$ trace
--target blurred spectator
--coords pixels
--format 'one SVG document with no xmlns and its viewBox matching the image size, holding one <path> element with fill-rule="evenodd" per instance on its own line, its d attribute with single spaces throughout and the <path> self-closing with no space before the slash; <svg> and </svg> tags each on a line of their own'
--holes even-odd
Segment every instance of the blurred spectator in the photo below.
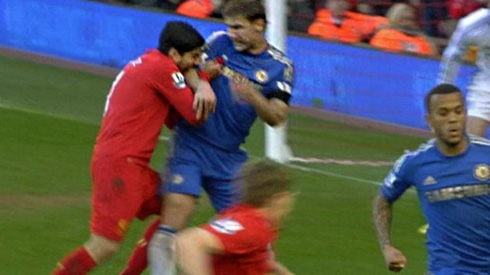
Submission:
<svg viewBox="0 0 490 275">
<path fill-rule="evenodd" d="M 406 4 L 399 3 L 392 6 L 387 13 L 387 17 L 390 23 L 390 25 L 380 30 L 375 34 L 370 43 L 374 46 L 389 51 L 414 53 L 426 55 L 437 55 L 438 51 L 436 47 L 424 33 L 420 29 L 417 22 L 415 8 Z"/>
<path fill-rule="evenodd" d="M 459 19 L 480 8 L 484 6 L 486 0 L 448 0 L 447 4 L 449 16 L 453 19 Z"/>
<path fill-rule="evenodd" d="M 310 0 L 287 0 L 288 10 L 288 30 L 306 33 L 309 27 L 314 20 L 315 16 L 314 7 L 314 1 Z"/>
<path fill-rule="evenodd" d="M 382 23 L 387 21 L 382 20 L 378 17 L 374 17 L 358 13 L 348 11 L 349 7 L 349 2 L 346 0 L 327 0 L 326 9 L 320 9 L 317 13 L 315 22 L 309 27 L 308 32 L 309 34 L 321 37 L 325 39 L 342 41 L 348 43 L 354 43 L 361 42 L 367 39 Z"/>
<path fill-rule="evenodd" d="M 202 18 L 206 18 L 210 16 L 213 12 L 214 10 L 214 5 L 212 1 L 210 0 L 186 0 L 178 6 L 176 12 L 179 14 L 191 17 Z"/>
</svg>

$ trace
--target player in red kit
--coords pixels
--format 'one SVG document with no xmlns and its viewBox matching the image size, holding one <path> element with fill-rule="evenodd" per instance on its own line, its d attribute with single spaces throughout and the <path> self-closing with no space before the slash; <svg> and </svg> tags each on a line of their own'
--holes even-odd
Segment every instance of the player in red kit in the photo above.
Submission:
<svg viewBox="0 0 490 275">
<path fill-rule="evenodd" d="M 97 138 L 91 164 L 93 187 L 91 227 L 91 236 L 87 242 L 60 261 L 52 274 L 84 274 L 116 253 L 133 218 L 143 219 L 150 215 L 159 213 L 161 206 L 161 200 L 157 193 L 159 182 L 158 173 L 149 167 L 149 163 L 158 140 L 158 136 L 164 124 L 171 128 L 181 116 L 191 124 L 199 124 L 214 107 L 216 101 L 209 83 L 198 78 L 194 67 L 200 63 L 201 49 L 204 43 L 203 37 L 191 26 L 182 22 L 169 22 L 162 31 L 158 49 L 151 50 L 127 64 L 114 81 L 106 102 L 101 128 Z"/>
<path fill-rule="evenodd" d="M 176 261 L 180 274 L 203 275 L 226 275 L 230 274 L 237 275 L 294 274 L 275 260 L 272 245 L 276 238 L 281 221 L 287 216 L 292 209 L 294 197 L 289 188 L 289 175 L 285 168 L 271 161 L 264 160 L 246 164 L 240 176 L 244 196 L 240 203 L 222 212 L 208 224 L 198 228 L 187 229 L 178 234 L 176 238 Z"/>
</svg>

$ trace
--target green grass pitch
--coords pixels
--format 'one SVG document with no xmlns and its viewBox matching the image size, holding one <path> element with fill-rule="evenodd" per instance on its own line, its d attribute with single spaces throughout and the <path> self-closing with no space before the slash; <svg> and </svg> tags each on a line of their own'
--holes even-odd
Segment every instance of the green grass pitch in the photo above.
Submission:
<svg viewBox="0 0 490 275">
<path fill-rule="evenodd" d="M 48 274 L 63 255 L 86 240 L 89 235 L 89 227 L 91 183 L 89 173 L 89 163 L 106 95 L 111 85 L 111 79 L 29 62 L 0 57 L 0 138 L 0 226 L 1 230 L 0 253 L 0 274 Z M 300 192 L 295 209 L 285 224 L 277 245 L 277 258 L 297 274 L 388 274 L 378 247 L 371 220 L 371 203 L 379 187 L 375 184 L 381 181 L 390 168 L 389 166 L 376 167 L 326 164 L 292 164 L 291 168 L 296 188 Z M 289 141 L 296 156 L 307 157 L 393 161 L 407 149 L 415 149 L 422 139 L 362 130 L 298 115 L 291 114 L 289 121 Z M 395 206 L 393 236 L 394 244 L 408 256 L 408 265 L 402 274 L 424 274 L 426 258 L 425 236 L 417 233 L 417 228 L 424 224 L 415 193 L 411 190 Z M 92 274 L 118 274 L 148 222 L 134 221 L 120 254 Z M 263 126 L 260 122 L 255 125 L 245 146 L 253 159 L 263 154 Z M 193 224 L 204 222 L 214 213 L 204 198 L 193 220 Z M 157 169 L 161 166 L 165 150 L 165 143 L 162 139 L 151 164 Z M 168 131 L 164 130 L 162 136 L 168 136 Z"/>
</svg>

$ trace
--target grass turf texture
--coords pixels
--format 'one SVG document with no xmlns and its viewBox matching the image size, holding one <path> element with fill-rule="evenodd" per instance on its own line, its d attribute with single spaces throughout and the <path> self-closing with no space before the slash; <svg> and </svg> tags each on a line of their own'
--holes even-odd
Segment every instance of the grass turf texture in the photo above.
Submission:
<svg viewBox="0 0 490 275">
<path fill-rule="evenodd" d="M 0 76 L 2 83 L 0 90 L 0 135 L 2 139 L 0 146 L 0 226 L 2 230 L 0 246 L 1 274 L 48 274 L 63 255 L 86 240 L 89 234 L 90 199 L 91 185 L 89 173 L 89 163 L 106 95 L 113 79 L 23 61 L 0 57 Z M 297 164 L 291 170 L 299 195 L 295 210 L 287 221 L 277 245 L 277 258 L 297 274 L 388 274 L 378 247 L 371 220 L 371 203 L 379 187 L 371 182 L 380 182 L 391 167 L 371 167 L 313 164 Z M 289 121 L 289 141 L 296 156 L 393 161 L 406 149 L 415 149 L 422 139 L 367 131 L 297 115 L 291 113 Z M 425 237 L 416 232 L 424 221 L 414 192 L 409 192 L 395 206 L 393 241 L 408 257 L 408 264 L 403 274 L 424 274 L 426 254 L 424 246 Z M 92 274 L 118 274 L 148 222 L 134 221 L 119 254 Z M 260 122 L 255 125 L 245 146 L 253 158 L 263 155 L 263 128 Z M 203 223 L 214 213 L 206 200 L 202 200 L 192 224 Z M 165 149 L 164 141 L 160 141 L 152 165 L 158 169 L 161 165 Z M 169 135 L 165 129 L 161 135 Z"/>
</svg>

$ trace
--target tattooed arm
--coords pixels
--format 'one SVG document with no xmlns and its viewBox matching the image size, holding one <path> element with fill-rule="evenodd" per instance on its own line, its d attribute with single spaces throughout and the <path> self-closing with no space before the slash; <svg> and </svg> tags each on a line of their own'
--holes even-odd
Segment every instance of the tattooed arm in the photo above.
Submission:
<svg viewBox="0 0 490 275">
<path fill-rule="evenodd" d="M 379 193 L 374 202 L 373 213 L 373 217 L 376 231 L 381 250 L 383 254 L 386 264 L 390 271 L 399 272 L 406 266 L 407 260 L 403 253 L 391 245 L 390 232 L 392 217 L 392 203 L 387 200 Z"/>
</svg>

